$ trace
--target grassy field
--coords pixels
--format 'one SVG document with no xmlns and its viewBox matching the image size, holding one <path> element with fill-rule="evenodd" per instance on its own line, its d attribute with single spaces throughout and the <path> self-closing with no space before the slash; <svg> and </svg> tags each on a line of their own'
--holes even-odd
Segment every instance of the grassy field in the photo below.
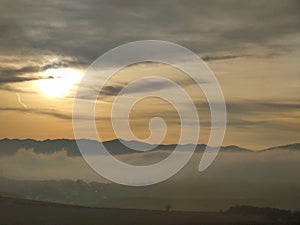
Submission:
<svg viewBox="0 0 300 225">
<path fill-rule="evenodd" d="M 267 216 L 263 214 L 247 215 L 245 213 L 223 212 L 216 213 L 198 212 L 161 211 L 149 210 L 123 209 L 111 209 L 86 207 L 45 202 L 23 199 L 19 199 L 7 197 L 0 197 L 0 213 L 1 211 L 0 222 L 1 225 L 78 225 L 108 225 L 112 224 L 129 225 L 139 224 L 148 225 L 165 225 L 170 224 L 174 225 L 205 224 L 230 224 L 234 225 L 273 224 L 300 224 L 299 217 L 293 216 L 286 216 L 282 218 L 278 217 Z"/>
</svg>

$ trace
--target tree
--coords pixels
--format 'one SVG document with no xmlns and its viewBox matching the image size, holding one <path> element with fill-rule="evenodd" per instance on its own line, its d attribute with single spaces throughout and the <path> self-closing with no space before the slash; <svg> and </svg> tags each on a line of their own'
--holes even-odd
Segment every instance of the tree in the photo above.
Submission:
<svg viewBox="0 0 300 225">
<path fill-rule="evenodd" d="M 171 204 L 170 205 L 169 203 L 165 205 L 165 209 L 168 213 L 170 211 L 172 207 Z"/>
</svg>

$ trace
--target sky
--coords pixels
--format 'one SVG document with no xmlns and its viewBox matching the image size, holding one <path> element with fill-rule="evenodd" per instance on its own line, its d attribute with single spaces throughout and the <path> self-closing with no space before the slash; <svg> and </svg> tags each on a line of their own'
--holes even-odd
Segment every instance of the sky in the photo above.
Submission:
<svg viewBox="0 0 300 225">
<path fill-rule="evenodd" d="M 218 80 L 223 92 L 227 108 L 227 129 L 223 145 L 236 145 L 254 149 L 299 142 L 300 108 L 299 100 L 300 92 L 300 1 L 294 1 L 169 1 L 102 1 L 90 0 L 58 1 L 50 0 L 40 1 L 2 0 L 0 10 L 0 138 L 30 138 L 37 139 L 74 138 L 72 126 L 72 105 L 78 83 L 91 63 L 98 57 L 113 48 L 126 43 L 141 40 L 161 40 L 174 42 L 192 50 L 206 62 Z M 119 91 L 134 79 L 153 74 L 171 79 L 183 87 L 190 95 L 194 101 L 198 110 L 201 127 L 199 143 L 206 143 L 209 137 L 210 125 L 210 117 L 208 105 L 202 92 L 183 72 L 171 66 L 157 63 L 144 63 L 127 67 L 119 71 L 107 84 L 100 94 L 96 108 L 96 123 L 101 140 L 110 140 L 116 138 L 111 126 L 110 113 L 113 102 Z M 130 119 L 132 129 L 137 137 L 145 138 L 149 135 L 148 122 L 154 116 L 162 116 L 169 127 L 164 143 L 177 143 L 180 130 L 178 115 L 171 105 L 162 100 L 150 98 L 140 102 L 133 108 Z M 150 86 L 142 85 L 135 92 L 147 92 Z M 165 85 L 155 83 L 151 86 L 164 89 L 169 87 Z"/>
</svg>

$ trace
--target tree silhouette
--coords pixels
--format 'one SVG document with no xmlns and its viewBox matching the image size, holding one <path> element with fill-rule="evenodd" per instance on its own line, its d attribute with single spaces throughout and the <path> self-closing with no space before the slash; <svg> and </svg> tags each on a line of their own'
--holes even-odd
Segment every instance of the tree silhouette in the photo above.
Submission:
<svg viewBox="0 0 300 225">
<path fill-rule="evenodd" d="M 165 205 L 165 209 L 168 213 L 170 211 L 172 207 L 171 204 L 170 205 L 169 203 Z"/>
</svg>

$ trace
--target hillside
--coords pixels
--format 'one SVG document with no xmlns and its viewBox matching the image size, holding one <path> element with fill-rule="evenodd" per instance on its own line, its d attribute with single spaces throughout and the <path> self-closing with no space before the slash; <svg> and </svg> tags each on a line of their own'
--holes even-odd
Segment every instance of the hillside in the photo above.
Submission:
<svg viewBox="0 0 300 225">
<path fill-rule="evenodd" d="M 258 213 L 254 215 L 253 213 L 249 215 L 245 214 L 245 209 L 241 214 L 236 209 L 233 213 L 229 210 L 226 212 L 212 213 L 190 212 L 147 210 L 125 209 L 118 209 L 98 208 L 86 207 L 53 203 L 5 197 L 0 197 L 0 212 L 1 210 L 0 224 L 29 225 L 36 225 L 40 224 L 47 225 L 61 224 L 68 225 L 75 225 L 86 224 L 93 225 L 106 224 L 108 225 L 113 224 L 132 225 L 139 224 L 148 225 L 158 224 L 166 225 L 170 224 L 175 225 L 210 224 L 214 225 L 223 224 L 233 225 L 244 224 L 274 224 L 288 224 L 290 225 L 299 224 L 300 220 L 299 214 L 291 213 L 288 211 L 284 211 L 285 213 L 273 216 L 265 215 L 265 209 L 255 208 Z"/>
</svg>

